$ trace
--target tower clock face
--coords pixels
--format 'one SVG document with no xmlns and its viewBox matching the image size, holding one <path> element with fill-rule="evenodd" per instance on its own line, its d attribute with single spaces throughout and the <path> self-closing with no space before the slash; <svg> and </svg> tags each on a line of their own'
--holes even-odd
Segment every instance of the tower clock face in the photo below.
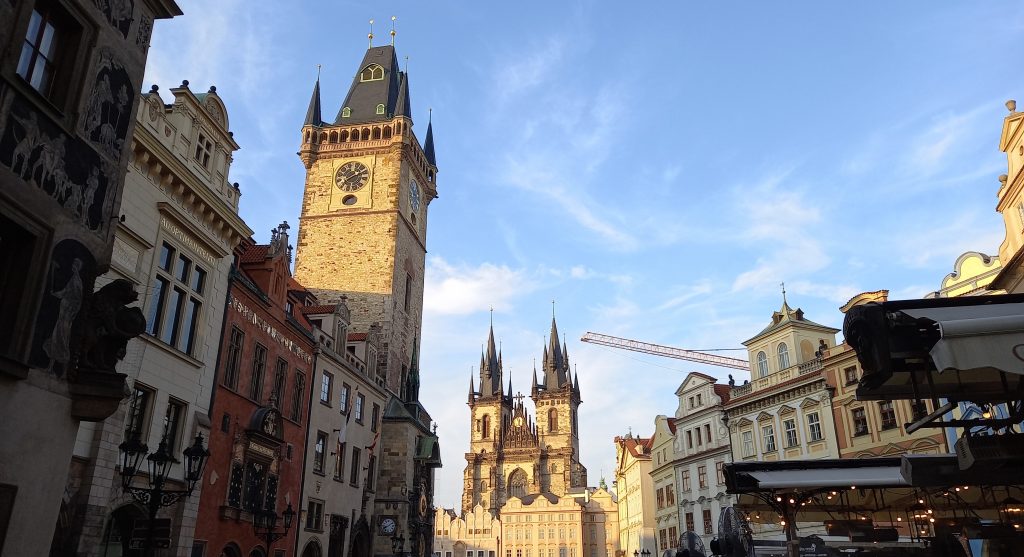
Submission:
<svg viewBox="0 0 1024 557">
<path fill-rule="evenodd" d="M 350 161 L 339 167 L 335 175 L 335 182 L 337 187 L 343 191 L 352 192 L 359 190 L 365 185 L 369 177 L 369 170 L 363 163 L 356 161 Z"/>
<path fill-rule="evenodd" d="M 396 522 L 394 518 L 386 517 L 381 520 L 380 525 L 380 530 L 382 534 L 389 535 L 395 533 L 396 529 Z"/>
<path fill-rule="evenodd" d="M 415 180 L 411 180 L 409 187 L 409 196 L 410 204 L 413 210 L 414 211 L 418 211 L 420 203 L 420 190 Z"/>
</svg>

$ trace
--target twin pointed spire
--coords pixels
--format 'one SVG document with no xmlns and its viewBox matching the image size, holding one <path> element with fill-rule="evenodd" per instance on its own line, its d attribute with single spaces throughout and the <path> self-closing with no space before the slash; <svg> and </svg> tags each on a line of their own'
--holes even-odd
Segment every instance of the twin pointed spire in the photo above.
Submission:
<svg viewBox="0 0 1024 557">
<path fill-rule="evenodd" d="M 319 81 L 321 65 L 317 64 L 318 73 L 304 123 L 304 126 L 311 125 L 317 127 L 323 126 L 323 123 L 321 113 L 320 90 L 320 85 Z"/>
</svg>

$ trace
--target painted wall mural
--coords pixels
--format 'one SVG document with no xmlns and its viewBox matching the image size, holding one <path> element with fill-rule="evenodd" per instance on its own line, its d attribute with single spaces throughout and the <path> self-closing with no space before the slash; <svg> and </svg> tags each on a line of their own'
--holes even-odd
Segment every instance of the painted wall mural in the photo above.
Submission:
<svg viewBox="0 0 1024 557">
<path fill-rule="evenodd" d="M 82 309 L 87 292 L 91 292 L 95 276 L 95 261 L 88 248 L 74 240 L 68 239 L 60 242 L 54 247 L 51 263 L 44 288 L 45 292 L 36 323 L 30 363 L 35 367 L 48 370 L 58 376 L 64 376 L 73 365 L 71 348 L 74 344 L 73 338 L 76 334 L 74 325 Z"/>
<path fill-rule="evenodd" d="M 133 20 L 134 7 L 134 0 L 94 0 L 94 4 L 103 13 L 110 25 L 119 31 L 125 39 L 128 37 L 130 27 Z"/>
<path fill-rule="evenodd" d="M 6 127 L 0 136 L 0 162 L 31 185 L 39 188 L 49 195 L 86 228 L 104 234 L 109 220 L 110 205 L 108 198 L 110 177 L 116 175 L 116 168 L 101 158 L 89 145 L 77 138 L 69 136 L 45 117 L 40 117 L 33 107 L 16 95 L 12 101 Z"/>
<path fill-rule="evenodd" d="M 93 87 L 86 107 L 83 128 L 84 135 L 92 141 L 111 159 L 120 160 L 122 149 L 131 118 L 130 110 L 133 105 L 135 89 L 124 66 L 115 60 L 108 54 L 101 54 Z"/>
</svg>

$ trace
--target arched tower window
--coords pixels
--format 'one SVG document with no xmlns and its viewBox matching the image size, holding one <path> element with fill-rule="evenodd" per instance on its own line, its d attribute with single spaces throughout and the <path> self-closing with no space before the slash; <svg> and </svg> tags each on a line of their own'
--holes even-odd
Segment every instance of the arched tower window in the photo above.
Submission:
<svg viewBox="0 0 1024 557">
<path fill-rule="evenodd" d="M 759 351 L 756 357 L 759 377 L 764 377 L 768 375 L 768 366 L 766 353 L 762 351 Z"/>
<path fill-rule="evenodd" d="M 371 64 L 364 68 L 360 74 L 360 81 L 364 82 L 369 81 L 382 80 L 384 77 L 384 71 L 383 67 L 377 64 Z"/>
<path fill-rule="evenodd" d="M 778 361 L 780 370 L 790 367 L 790 362 L 788 348 L 785 343 L 780 343 L 778 347 Z"/>
<path fill-rule="evenodd" d="M 510 474 L 508 482 L 508 493 L 510 497 L 516 497 L 523 498 L 527 493 L 527 484 L 528 482 L 526 473 L 520 468 L 518 468 Z"/>
<path fill-rule="evenodd" d="M 482 421 L 482 432 L 481 436 L 485 439 L 489 438 L 490 426 L 490 415 L 484 415 Z"/>
<path fill-rule="evenodd" d="M 351 108 L 349 107 L 344 107 L 342 110 L 342 117 L 345 118 L 351 117 Z"/>
<path fill-rule="evenodd" d="M 384 104 L 378 104 L 376 107 L 376 113 L 377 115 L 381 115 L 385 114 L 385 108 Z"/>
<path fill-rule="evenodd" d="M 557 409 L 553 408 L 548 411 L 548 432 L 558 432 L 558 414 Z"/>
</svg>

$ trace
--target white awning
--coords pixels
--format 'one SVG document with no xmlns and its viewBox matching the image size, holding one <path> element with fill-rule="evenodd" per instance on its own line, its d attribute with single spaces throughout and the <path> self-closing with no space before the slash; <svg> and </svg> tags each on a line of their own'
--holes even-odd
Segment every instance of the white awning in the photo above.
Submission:
<svg viewBox="0 0 1024 557">
<path fill-rule="evenodd" d="M 909 485 L 903 477 L 899 466 L 876 467 L 817 469 L 802 469 L 744 472 L 757 480 L 759 489 L 820 488 L 834 487 L 847 489 L 853 487 L 874 487 L 878 486 L 895 487 Z"/>
<path fill-rule="evenodd" d="M 961 371 L 994 370 L 1024 375 L 1024 304 L 993 304 L 993 305 L 946 308 L 926 308 L 903 311 L 913 317 L 924 317 L 936 321 L 942 336 L 931 349 L 930 354 L 938 371 L 957 370 Z"/>
</svg>

